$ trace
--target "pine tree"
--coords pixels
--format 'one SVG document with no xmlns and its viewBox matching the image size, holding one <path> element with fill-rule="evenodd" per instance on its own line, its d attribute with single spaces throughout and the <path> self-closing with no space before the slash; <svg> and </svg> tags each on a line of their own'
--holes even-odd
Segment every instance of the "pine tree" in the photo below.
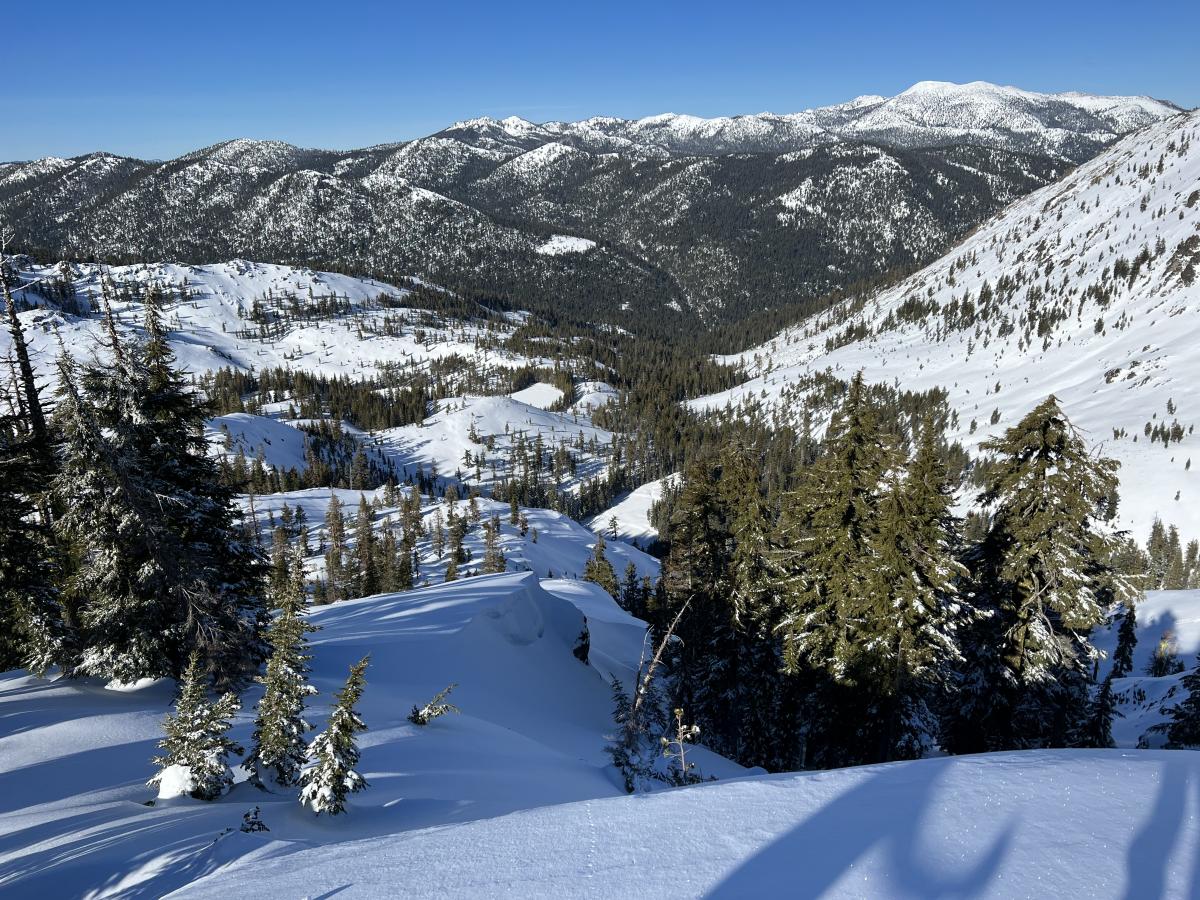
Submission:
<svg viewBox="0 0 1200 900">
<path fill-rule="evenodd" d="M 1123 605 L 1116 647 L 1114 651 L 1111 677 L 1116 678 L 1123 678 L 1128 676 L 1132 670 L 1133 664 L 1133 654 L 1137 641 L 1136 605 L 1131 601 Z"/>
<path fill-rule="evenodd" d="M 803 473 L 802 485 L 788 499 L 780 528 L 776 564 L 783 582 L 785 609 L 782 625 L 785 636 L 785 661 L 794 671 L 802 659 L 840 681 L 850 677 L 856 653 L 851 626 L 870 604 L 874 551 L 878 533 L 883 475 L 894 461 L 894 453 L 867 399 L 861 371 L 853 379 L 845 402 L 834 416 L 827 431 L 825 453 Z"/>
<path fill-rule="evenodd" d="M 1117 714 L 1116 704 L 1112 689 L 1112 677 L 1111 673 L 1101 684 L 1092 702 L 1086 722 L 1078 742 L 1080 746 L 1094 748 L 1110 748 L 1115 746 L 1112 734 L 1112 717 Z"/>
<path fill-rule="evenodd" d="M 44 488 L 46 456 L 39 459 L 35 451 L 38 446 L 22 423 L 14 417 L 0 417 L 0 671 L 23 667 L 40 676 L 54 663 L 68 663 L 72 643 L 67 611 L 63 609 L 60 593 L 55 583 L 59 575 L 54 558 L 51 535 L 35 499 Z"/>
<path fill-rule="evenodd" d="M 611 562 L 607 559 L 605 551 L 606 545 L 602 534 L 597 534 L 597 539 L 593 549 L 593 554 L 585 564 L 584 575 L 584 580 L 597 584 L 615 598 L 619 591 L 616 574 Z"/>
<path fill-rule="evenodd" d="M 962 659 L 955 636 L 961 609 L 957 601 L 957 581 L 968 573 L 956 558 L 956 523 L 951 512 L 955 494 L 937 445 L 934 424 L 926 419 L 915 454 L 903 481 L 893 475 L 882 503 L 871 587 L 872 602 L 859 615 L 857 643 L 862 654 L 860 681 L 878 695 L 880 712 L 879 761 L 920 757 L 928 750 L 925 737 L 937 733 L 936 709 L 951 666 Z"/>
<path fill-rule="evenodd" d="M 332 494 L 325 516 L 326 540 L 326 550 L 325 554 L 327 593 L 331 603 L 349 598 L 348 579 L 345 569 L 346 549 L 345 522 L 341 503 L 336 494 Z"/>
<path fill-rule="evenodd" d="M 358 572 L 352 580 L 355 597 L 369 596 L 379 592 L 377 540 L 373 529 L 372 514 L 364 495 L 360 493 L 360 500 L 355 521 L 355 546 L 354 550 Z"/>
<path fill-rule="evenodd" d="M 233 783 L 233 776 L 227 760 L 229 753 L 241 753 L 242 749 L 228 737 L 232 716 L 241 708 L 236 694 L 226 693 L 214 702 L 207 699 L 206 678 L 203 662 L 198 651 L 193 651 L 184 673 L 174 714 L 169 714 L 164 721 L 165 738 L 158 745 L 164 752 L 153 760 L 160 770 L 147 782 L 152 787 L 177 789 L 196 799 L 213 800 L 222 795 Z"/>
<path fill-rule="evenodd" d="M 308 750 L 309 765 L 301 772 L 299 801 L 319 815 L 324 811 L 334 816 L 345 812 L 347 796 L 368 787 L 366 780 L 354 769 L 359 761 L 359 752 L 355 739 L 356 734 L 366 730 L 366 726 L 355 709 L 365 685 L 364 674 L 370 658 L 365 657 L 352 667 L 345 686 L 336 695 L 337 703 L 331 714 L 326 730 L 315 737 Z"/>
<path fill-rule="evenodd" d="M 898 461 L 893 441 L 880 424 L 859 372 L 852 381 L 843 405 L 833 414 L 819 458 L 796 473 L 797 487 L 785 497 L 774 543 L 772 562 L 781 596 L 779 631 L 783 639 L 783 664 L 792 681 L 791 687 L 804 702 L 795 714 L 803 724 L 797 737 L 796 756 L 807 765 L 826 767 L 870 761 L 878 756 L 876 693 L 863 680 L 863 654 L 872 646 L 863 643 L 873 605 L 885 475 Z"/>
<path fill-rule="evenodd" d="M 485 549 L 483 564 L 483 574 L 493 574 L 506 572 L 507 564 L 499 541 L 501 526 L 499 516 L 495 516 L 484 525 Z"/>
<path fill-rule="evenodd" d="M 303 716 L 306 698 L 318 692 L 308 681 L 311 657 L 307 636 L 318 629 L 303 617 L 306 596 L 302 556 L 296 553 L 290 562 L 288 583 L 279 598 L 280 610 L 267 632 L 267 640 L 272 649 L 263 681 L 264 693 L 258 705 L 250 753 L 245 764 L 255 785 L 266 788 L 271 781 L 280 786 L 291 786 L 298 783 L 300 772 L 307 758 L 304 736 L 312 727 Z"/>
<path fill-rule="evenodd" d="M 56 534 L 74 562 L 68 585 L 72 604 L 77 605 L 82 656 L 78 672 L 123 680 L 179 674 L 191 649 L 199 648 L 217 686 L 237 684 L 255 670 L 266 653 L 260 637 L 265 618 L 262 554 L 244 538 L 233 492 L 222 484 L 202 429 L 209 409 L 175 369 L 155 304 L 146 301 L 146 343 L 125 347 L 119 344 L 109 315 L 111 364 L 77 367 L 68 357 L 62 360 L 56 424 L 62 439 L 59 470 L 53 481 L 53 495 L 62 512 L 55 522 Z"/>
<path fill-rule="evenodd" d="M 999 438 L 981 445 L 996 456 L 979 501 L 993 510 L 991 528 L 972 558 L 977 594 L 990 615 L 989 639 L 972 645 L 982 652 L 970 662 L 981 667 L 984 652 L 994 667 L 974 680 L 974 688 L 994 698 L 987 709 L 975 709 L 974 737 L 958 741 L 958 749 L 974 750 L 1067 744 L 1086 715 L 1092 665 L 1097 655 L 1089 640 L 1091 630 L 1103 620 L 1103 608 L 1112 602 L 1128 602 L 1133 592 L 1129 580 L 1110 566 L 1117 547 L 1103 527 L 1117 485 L 1115 460 L 1093 458 L 1052 395 Z M 969 699 L 961 708 L 974 710 L 978 704 Z"/>
<path fill-rule="evenodd" d="M 1168 748 L 1200 747 L 1200 665 L 1198 665 L 1182 678 L 1180 687 L 1187 692 L 1187 696 L 1169 711 L 1170 721 L 1167 725 Z"/>
</svg>

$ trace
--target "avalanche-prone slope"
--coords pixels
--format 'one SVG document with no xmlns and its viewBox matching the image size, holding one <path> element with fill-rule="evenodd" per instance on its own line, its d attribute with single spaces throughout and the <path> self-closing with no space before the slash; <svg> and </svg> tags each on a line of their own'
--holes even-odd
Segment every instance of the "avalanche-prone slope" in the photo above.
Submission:
<svg viewBox="0 0 1200 900">
<path fill-rule="evenodd" d="M 576 582 L 540 581 L 529 573 L 474 578 L 404 594 L 382 595 L 316 608 L 310 618 L 322 629 L 314 635 L 313 683 L 320 691 L 309 716 L 321 726 L 349 665 L 369 652 L 371 661 L 360 710 L 370 729 L 361 736 L 361 771 L 371 787 L 352 798 L 351 811 L 342 818 L 314 817 L 290 795 L 264 793 L 243 782 L 213 804 L 180 799 L 145 805 L 155 794 L 146 785 L 162 717 L 170 709 L 172 684 L 158 683 L 121 688 L 92 681 L 41 680 L 13 672 L 0 677 L 0 895 L 18 897 L 159 897 L 237 859 L 279 858 L 307 848 L 502 815 L 516 810 L 622 794 L 602 752 L 611 724 L 610 676 L 628 680 L 640 656 L 644 624 L 624 613 L 598 587 Z M 451 698 L 463 711 L 418 728 L 405 716 L 451 682 L 458 683 Z M 707 773 L 727 778 L 745 771 L 698 748 L 695 758 Z M 233 737 L 248 741 L 258 688 L 247 691 Z M 237 832 L 243 813 L 257 804 L 270 831 L 256 836 Z M 586 620 L 597 622 L 591 633 L 593 666 L 573 654 Z M 253 890 L 260 896 L 301 896 L 310 892 L 281 885 Z"/>
<path fill-rule="evenodd" d="M 1200 881 L 1200 754 L 1184 751 L 1041 751 L 936 759 L 808 774 L 753 777 L 632 798 L 600 799 L 522 811 L 496 819 L 317 847 L 281 857 L 261 837 L 244 835 L 243 844 L 268 845 L 254 858 L 206 878 L 172 896 L 223 900 L 232 894 L 355 898 L 397 894 L 409 897 L 616 898 L 755 897 L 912 898 L 916 897 L 1145 898 L 1197 896 Z"/>
<path fill-rule="evenodd" d="M 949 435 L 970 448 L 1008 426 L 1045 397 L 1054 393 L 1093 445 L 1122 462 L 1122 522 L 1143 537 L 1155 516 L 1179 525 L 1184 534 L 1200 534 L 1200 488 L 1190 462 L 1200 463 L 1200 440 L 1191 430 L 1200 419 L 1200 156 L 1200 113 L 1193 112 L 1150 126 L 1128 137 L 1061 181 L 1020 200 L 964 240 L 939 261 L 888 289 L 835 307 L 739 357 L 755 377 L 735 389 L 695 401 L 695 408 L 710 409 L 756 401 L 794 411 L 819 372 L 845 380 L 861 368 L 867 380 L 910 390 L 945 389 L 956 418 Z"/>
</svg>

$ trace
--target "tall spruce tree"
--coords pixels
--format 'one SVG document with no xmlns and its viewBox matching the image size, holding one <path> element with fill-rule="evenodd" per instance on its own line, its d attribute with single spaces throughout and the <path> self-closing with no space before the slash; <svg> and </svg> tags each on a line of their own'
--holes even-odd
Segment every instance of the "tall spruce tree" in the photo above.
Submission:
<svg viewBox="0 0 1200 900">
<path fill-rule="evenodd" d="M 1131 673 L 1133 665 L 1133 654 L 1137 641 L 1137 635 L 1136 604 L 1131 600 L 1122 607 L 1116 647 L 1113 655 L 1112 678 L 1119 678 L 1127 677 Z"/>
<path fill-rule="evenodd" d="M 831 419 L 821 453 L 814 464 L 797 471 L 797 487 L 784 498 L 773 559 L 782 599 L 779 629 L 784 641 L 784 665 L 794 680 L 793 689 L 804 698 L 798 753 L 801 764 L 826 767 L 873 761 L 878 751 L 876 696 L 864 682 L 863 661 L 869 642 L 885 474 L 898 462 L 894 442 L 880 424 L 859 372 L 852 380 L 845 401 Z"/>
<path fill-rule="evenodd" d="M 304 717 L 305 699 L 318 693 L 308 681 L 311 656 L 306 635 L 318 629 L 302 616 L 307 599 L 304 576 L 303 559 L 297 551 L 290 558 L 288 583 L 277 598 L 280 608 L 266 635 L 271 651 L 263 681 L 264 693 L 258 705 L 251 747 L 245 765 L 251 772 L 251 780 L 260 787 L 266 788 L 272 783 L 280 787 L 298 784 L 300 772 L 307 758 L 307 749 L 304 736 L 312 727 Z"/>
<path fill-rule="evenodd" d="M 957 558 L 957 524 L 951 512 L 955 494 L 938 446 L 936 429 L 931 419 L 925 420 L 916 451 L 903 480 L 893 474 L 883 501 L 875 550 L 870 604 L 861 615 L 858 641 L 862 649 L 860 681 L 878 695 L 879 760 L 920 757 L 929 749 L 928 739 L 938 734 L 937 711 L 951 666 L 962 660 L 955 633 L 962 610 L 957 599 L 957 581 L 967 573 Z"/>
<path fill-rule="evenodd" d="M 605 552 L 606 546 L 603 534 L 598 533 L 596 542 L 593 549 L 593 554 L 585 564 L 584 579 L 597 584 L 615 598 L 619 592 L 615 571 Z"/>
<path fill-rule="evenodd" d="M 45 490 L 46 456 L 38 454 L 39 446 L 26 425 L 16 416 L 0 417 L 0 672 L 23 667 L 40 676 L 53 664 L 70 662 L 72 647 L 70 623 L 66 619 L 56 581 L 59 573 L 55 562 L 51 534 L 39 509 L 37 498 Z"/>
<path fill-rule="evenodd" d="M 951 744 L 960 751 L 1072 744 L 1088 711 L 1092 664 L 1097 655 L 1090 641 L 1090 631 L 1102 621 L 1107 603 L 1132 598 L 1132 582 L 1110 566 L 1117 547 L 1104 526 L 1117 485 L 1115 460 L 1090 457 L 1084 442 L 1051 395 L 1002 436 L 984 443 L 982 449 L 996 455 L 979 502 L 992 509 L 991 527 L 971 558 L 976 593 L 990 615 L 971 643 L 959 718 Z"/>
<path fill-rule="evenodd" d="M 340 500 L 333 494 L 327 507 L 325 519 L 326 535 L 326 550 L 325 554 L 326 572 L 326 595 L 331 603 L 349 598 L 348 577 L 346 571 L 346 542 L 345 521 Z"/>
<path fill-rule="evenodd" d="M 337 703 L 330 716 L 326 730 L 314 739 L 308 750 L 308 767 L 301 772 L 299 801 L 317 814 L 325 812 L 335 816 L 344 812 L 349 794 L 363 790 L 368 786 L 366 781 L 355 769 L 360 757 L 354 736 L 368 728 L 355 710 L 365 686 L 365 672 L 370 658 L 365 657 L 352 667 L 345 686 L 336 695 Z"/>
<path fill-rule="evenodd" d="M 354 595 L 359 597 L 372 595 L 379 592 L 378 552 L 377 541 L 373 528 L 373 516 L 364 494 L 361 494 L 355 521 L 355 543 L 354 554 L 356 562 L 357 572 L 352 580 Z"/>
<path fill-rule="evenodd" d="M 61 514 L 54 526 L 73 563 L 67 588 L 78 611 L 81 652 L 80 672 L 124 680 L 179 674 L 193 649 L 200 650 L 210 677 L 220 686 L 236 685 L 256 669 L 265 654 L 260 632 L 266 620 L 263 590 L 264 563 L 260 552 L 244 539 L 232 490 L 222 484 L 202 429 L 209 408 L 175 369 L 155 301 L 147 297 L 144 343 L 122 346 L 110 313 L 107 318 L 112 363 L 77 366 L 68 358 L 62 359 L 56 424 L 62 437 L 59 469 L 52 486 Z"/>
</svg>

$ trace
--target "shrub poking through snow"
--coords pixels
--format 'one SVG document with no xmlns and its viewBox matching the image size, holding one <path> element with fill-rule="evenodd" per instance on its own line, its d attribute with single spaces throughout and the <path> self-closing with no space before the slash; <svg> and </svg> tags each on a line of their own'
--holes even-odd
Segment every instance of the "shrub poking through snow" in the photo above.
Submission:
<svg viewBox="0 0 1200 900">
<path fill-rule="evenodd" d="M 326 812 L 334 816 L 345 811 L 346 798 L 368 786 L 366 781 L 354 768 L 360 759 L 354 736 L 367 728 L 355 709 L 365 685 L 364 673 L 370 658 L 365 657 L 352 667 L 344 688 L 337 693 L 337 704 L 330 716 L 326 730 L 315 737 L 308 749 L 309 766 L 300 775 L 300 802 L 318 814 Z"/>
<path fill-rule="evenodd" d="M 460 713 L 460 708 L 444 701 L 457 685 L 452 683 L 433 697 L 428 703 L 421 707 L 414 706 L 407 720 L 418 726 L 425 726 L 434 719 L 448 713 Z"/>
<path fill-rule="evenodd" d="M 260 806 L 255 806 L 243 815 L 243 821 L 240 830 L 246 833 L 266 832 L 270 830 L 260 818 Z"/>
<path fill-rule="evenodd" d="M 183 795 L 203 800 L 212 800 L 222 795 L 233 783 L 232 773 L 227 761 L 228 753 L 241 753 L 243 749 L 227 737 L 232 717 L 241 707 L 236 694 L 227 693 L 212 703 L 206 697 L 207 681 L 199 653 L 192 652 L 184 676 L 174 714 L 169 714 L 164 721 L 165 738 L 158 745 L 165 752 L 153 760 L 160 770 L 147 784 L 159 788 L 159 797 L 163 799 Z"/>
<path fill-rule="evenodd" d="M 695 764 L 686 762 L 685 744 L 692 742 L 700 735 L 699 725 L 685 725 L 683 721 L 683 709 L 677 707 L 673 712 L 675 723 L 674 734 L 671 738 L 665 735 L 660 738 L 664 757 L 676 761 L 676 767 L 671 773 L 672 782 L 678 785 L 698 783 L 701 779 L 698 773 L 694 772 Z"/>
</svg>

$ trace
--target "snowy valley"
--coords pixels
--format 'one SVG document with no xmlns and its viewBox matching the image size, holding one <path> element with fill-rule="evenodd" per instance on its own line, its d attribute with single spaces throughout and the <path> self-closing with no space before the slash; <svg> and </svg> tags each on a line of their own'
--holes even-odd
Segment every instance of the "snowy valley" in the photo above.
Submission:
<svg viewBox="0 0 1200 900">
<path fill-rule="evenodd" d="M 0 261 L 0 865 L 0 896 L 27 897 L 1178 897 L 1200 896 L 1200 585 L 1200 436 L 1200 115 L 1158 100 L 924 81 L 903 92 L 780 116 L 464 120 L 426 139 L 345 152 L 234 140 L 162 164 L 103 155 L 0 165 L 0 216 L 17 230 Z"/>
</svg>

